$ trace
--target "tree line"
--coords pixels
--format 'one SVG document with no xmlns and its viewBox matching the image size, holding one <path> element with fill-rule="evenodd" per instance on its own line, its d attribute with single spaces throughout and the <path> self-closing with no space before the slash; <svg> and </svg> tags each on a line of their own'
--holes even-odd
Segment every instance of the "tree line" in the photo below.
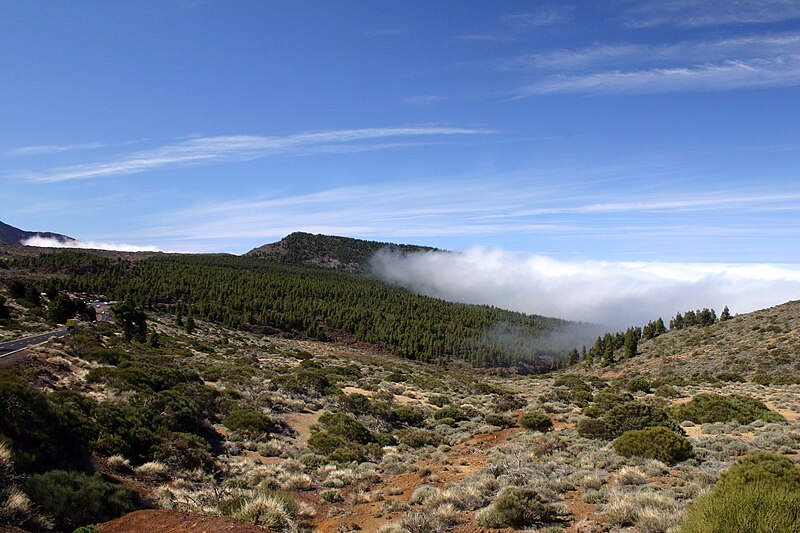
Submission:
<svg viewBox="0 0 800 533">
<path fill-rule="evenodd" d="M 476 366 L 507 367 L 523 361 L 546 370 L 545 358 L 566 355 L 535 350 L 536 338 L 568 324 L 562 320 L 518 313 L 487 306 L 457 304 L 408 292 L 371 277 L 324 269 L 284 265 L 253 258 L 211 254 L 179 256 L 158 256 L 135 262 L 121 259 L 108 259 L 83 252 L 64 251 L 16 260 L 14 266 L 62 274 L 55 281 L 62 290 L 99 294 L 121 301 L 125 300 L 144 308 L 159 308 L 173 313 L 184 321 L 202 319 L 222 324 L 230 328 L 267 332 L 283 331 L 323 340 L 339 330 L 357 340 L 382 346 L 402 357 L 443 365 L 454 359 L 464 360 Z M 512 344 L 485 334 L 499 323 L 505 323 L 535 342 L 526 344 Z"/>
</svg>

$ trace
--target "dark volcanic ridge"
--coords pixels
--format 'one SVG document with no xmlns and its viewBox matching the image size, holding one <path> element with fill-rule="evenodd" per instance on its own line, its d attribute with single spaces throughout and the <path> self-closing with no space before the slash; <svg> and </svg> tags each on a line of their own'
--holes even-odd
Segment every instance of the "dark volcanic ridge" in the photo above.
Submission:
<svg viewBox="0 0 800 533">
<path fill-rule="evenodd" d="M 442 251 L 431 247 L 371 241 L 345 237 L 295 232 L 277 242 L 263 245 L 250 251 L 245 255 L 275 262 L 299 266 L 314 266 L 355 273 L 363 273 L 369 271 L 370 259 L 376 252 L 383 250 L 393 253 L 405 253 L 435 251 Z"/>
<path fill-rule="evenodd" d="M 60 242 L 76 242 L 76 239 L 65 235 L 51 232 L 36 232 L 23 230 L 4 223 L 0 220 L 0 244 L 17 245 L 24 245 L 25 241 L 32 238 L 37 237 L 56 240 Z"/>
</svg>

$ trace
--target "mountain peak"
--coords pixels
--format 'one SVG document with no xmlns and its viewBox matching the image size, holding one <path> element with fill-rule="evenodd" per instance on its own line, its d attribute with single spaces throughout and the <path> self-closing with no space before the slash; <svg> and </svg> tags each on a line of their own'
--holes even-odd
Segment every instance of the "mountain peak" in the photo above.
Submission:
<svg viewBox="0 0 800 533">
<path fill-rule="evenodd" d="M 265 259 L 270 261 L 294 265 L 314 266 L 355 273 L 366 271 L 371 257 L 377 252 L 384 249 L 403 253 L 425 251 L 437 251 L 436 248 L 421 246 L 372 241 L 346 237 L 294 232 L 277 242 L 266 244 L 250 251 L 244 255 Z"/>
<path fill-rule="evenodd" d="M 37 237 L 49 239 L 54 239 L 61 242 L 71 242 L 77 240 L 65 235 L 49 232 L 37 232 L 22 230 L 13 226 L 4 223 L 0 220 L 0 244 L 15 245 L 24 245 L 25 241 L 32 238 Z"/>
</svg>

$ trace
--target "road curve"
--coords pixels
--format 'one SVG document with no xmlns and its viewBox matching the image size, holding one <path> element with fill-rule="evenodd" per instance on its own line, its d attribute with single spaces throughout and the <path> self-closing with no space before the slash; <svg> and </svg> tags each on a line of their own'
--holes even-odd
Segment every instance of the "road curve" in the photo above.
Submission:
<svg viewBox="0 0 800 533">
<path fill-rule="evenodd" d="M 1 343 L 0 344 L 0 358 L 7 356 L 34 345 L 42 344 L 52 338 L 57 337 L 62 337 L 68 334 L 67 329 L 60 329 L 27 337 Z"/>
</svg>

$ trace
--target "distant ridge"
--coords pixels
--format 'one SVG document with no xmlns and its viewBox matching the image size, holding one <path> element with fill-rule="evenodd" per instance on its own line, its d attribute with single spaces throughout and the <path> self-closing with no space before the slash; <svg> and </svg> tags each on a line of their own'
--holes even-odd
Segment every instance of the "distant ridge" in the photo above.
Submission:
<svg viewBox="0 0 800 533">
<path fill-rule="evenodd" d="M 774 307 L 734 316 L 730 320 L 720 321 L 710 326 L 694 326 L 678 330 L 669 330 L 664 334 L 638 344 L 640 355 L 608 367 L 594 366 L 592 372 L 614 376 L 629 376 L 640 374 L 653 378 L 670 379 L 677 377 L 690 380 L 709 381 L 720 376 L 724 380 L 747 380 L 800 383 L 800 301 L 791 301 Z"/>
<path fill-rule="evenodd" d="M 17 245 L 23 245 L 26 240 L 34 237 L 38 237 L 57 240 L 61 242 L 73 242 L 77 240 L 65 235 L 49 232 L 35 232 L 22 230 L 4 223 L 0 220 L 0 244 Z"/>
<path fill-rule="evenodd" d="M 323 267 L 346 272 L 361 273 L 368 270 L 370 258 L 378 251 L 384 249 L 395 252 L 404 253 L 426 251 L 439 251 L 435 248 L 422 246 L 378 242 L 345 237 L 295 232 L 277 242 L 263 245 L 250 251 L 245 255 L 290 265 Z"/>
</svg>

